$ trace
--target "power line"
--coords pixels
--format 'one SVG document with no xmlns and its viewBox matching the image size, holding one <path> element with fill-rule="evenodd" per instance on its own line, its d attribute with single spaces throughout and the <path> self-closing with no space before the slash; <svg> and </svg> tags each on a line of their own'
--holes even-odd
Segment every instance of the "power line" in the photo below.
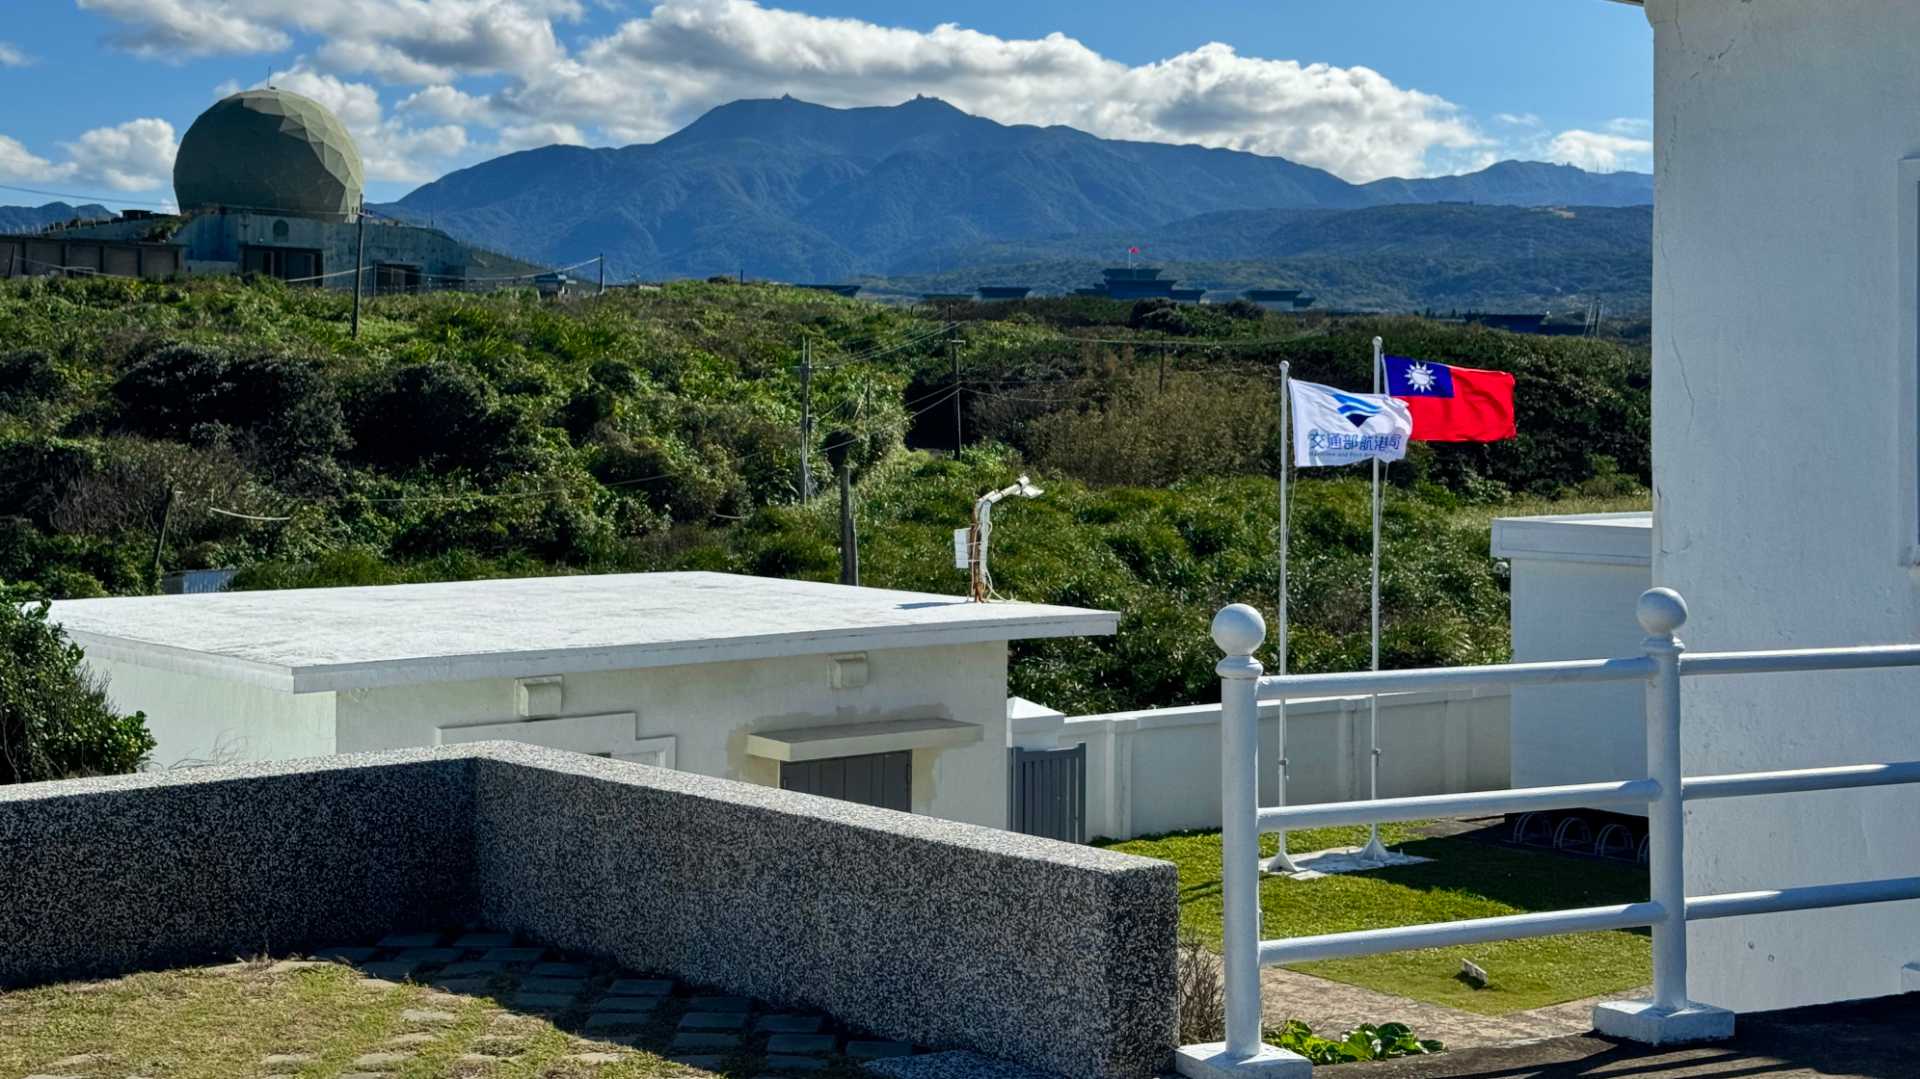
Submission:
<svg viewBox="0 0 1920 1079">
<path fill-rule="evenodd" d="M 117 202 L 122 204 L 170 208 L 174 206 L 173 202 L 132 199 L 116 196 L 88 195 L 60 192 L 6 184 L 0 184 L 0 190 L 7 190 L 66 200 L 75 199 L 97 203 Z"/>
</svg>

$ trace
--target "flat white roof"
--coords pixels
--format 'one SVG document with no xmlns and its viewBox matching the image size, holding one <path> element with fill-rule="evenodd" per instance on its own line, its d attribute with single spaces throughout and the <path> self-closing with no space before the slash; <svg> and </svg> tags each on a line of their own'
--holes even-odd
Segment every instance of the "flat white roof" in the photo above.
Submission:
<svg viewBox="0 0 1920 1079">
<path fill-rule="evenodd" d="M 1615 565 L 1651 565 L 1652 546 L 1652 515 L 1649 511 L 1497 518 L 1492 523 L 1492 554 L 1498 558 L 1582 562 Z"/>
<path fill-rule="evenodd" d="M 891 648 L 912 648 L 1032 638 L 1111 634 L 1118 624 L 1115 612 L 1025 603 L 974 604 L 960 597 L 704 572 L 678 572 L 73 600 L 55 602 L 50 613 L 91 656 L 304 692 L 637 668 Z"/>
</svg>

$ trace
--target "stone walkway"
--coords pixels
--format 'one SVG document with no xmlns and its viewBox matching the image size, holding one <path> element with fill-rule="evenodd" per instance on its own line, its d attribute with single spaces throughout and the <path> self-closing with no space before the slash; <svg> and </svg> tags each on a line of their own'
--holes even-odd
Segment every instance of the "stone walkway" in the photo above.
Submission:
<svg viewBox="0 0 1920 1079">
<path fill-rule="evenodd" d="M 586 1065 L 618 1063 L 637 1049 L 654 1052 L 691 1067 L 748 1074 L 796 1075 L 825 1070 L 837 1061 L 860 1061 L 913 1053 L 911 1044 L 865 1038 L 818 1013 L 784 1011 L 752 998 L 699 991 L 668 977 L 647 975 L 515 940 L 508 934 L 473 932 L 455 935 L 423 931 L 391 934 L 372 946 L 339 946 L 315 950 L 313 960 L 351 963 L 372 980 L 419 982 L 443 993 L 490 997 L 514 1013 L 540 1017 L 594 1045 L 568 1059 Z M 353 1061 L 365 1073 L 349 1073 L 341 1079 L 360 1079 L 396 1068 L 434 1039 L 432 1027 L 453 1021 L 450 1014 L 425 1010 L 403 1013 L 403 1019 L 423 1029 L 394 1038 L 387 1049 Z M 524 1039 L 505 1034 L 483 1039 L 482 1052 L 463 1055 L 464 1064 L 479 1065 L 507 1062 Z"/>
<path fill-rule="evenodd" d="M 1345 1031 L 1361 1023 L 1404 1022 L 1420 1037 L 1439 1039 L 1452 1049 L 1521 1044 L 1591 1031 L 1591 1007 L 1601 999 L 1629 999 L 1646 995 L 1644 988 L 1504 1015 L 1490 1016 L 1382 993 L 1281 968 L 1265 968 L 1262 972 L 1263 1021 L 1275 1026 L 1290 1018 L 1303 1020 L 1318 1033 Z"/>
<path fill-rule="evenodd" d="M 630 971 L 602 961 L 529 944 L 499 933 L 418 931 L 392 934 L 372 944 L 337 945 L 272 963 L 269 973 L 285 973 L 337 963 L 356 967 L 371 990 L 390 989 L 406 981 L 429 988 L 417 1007 L 400 1012 L 397 1032 L 376 1049 L 354 1058 L 338 1079 L 388 1079 L 415 1058 L 456 1037 L 469 1043 L 456 1059 L 460 1076 L 483 1076 L 492 1071 L 514 1072 L 515 1060 L 550 1026 L 576 1036 L 565 1061 L 576 1069 L 621 1063 L 646 1050 L 687 1066 L 739 1076 L 795 1077 L 916 1052 L 911 1044 L 875 1039 L 819 1013 L 781 1009 L 756 999 L 705 991 L 668 977 Z M 289 1046 L 261 1057 L 255 1076 L 288 1079 L 319 1059 L 310 1046 Z M 56 1060 L 28 1079 L 81 1079 L 100 1075 L 112 1067 L 107 1056 L 97 1055 Z M 502 1006 L 483 1035 L 457 1030 L 464 997 L 488 998 Z M 210 971 L 258 969 L 244 961 Z"/>
</svg>

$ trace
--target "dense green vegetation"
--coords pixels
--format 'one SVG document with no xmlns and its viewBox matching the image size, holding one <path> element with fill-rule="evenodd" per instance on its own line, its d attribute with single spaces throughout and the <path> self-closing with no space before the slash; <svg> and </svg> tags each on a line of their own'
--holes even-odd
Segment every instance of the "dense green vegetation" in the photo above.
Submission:
<svg viewBox="0 0 1920 1079">
<path fill-rule="evenodd" d="M 46 604 L 28 605 L 0 602 L 0 785 L 134 771 L 155 745 L 140 713 L 126 715 L 114 711 L 99 680 L 84 666 L 82 653 L 56 625 L 48 624 Z"/>
<path fill-rule="evenodd" d="M 972 498 L 1030 469 L 1048 494 L 997 516 L 992 567 L 1000 595 L 1121 610 L 1122 631 L 1112 640 L 1038 642 L 1015 650 L 1014 691 L 1074 712 L 1202 700 L 1213 692 L 1207 620 L 1226 601 L 1271 602 L 1276 586 L 1277 369 L 1350 388 L 1366 386 L 1370 337 L 1383 334 L 1396 352 L 1516 372 L 1521 438 L 1492 446 L 1423 446 L 1388 475 L 1384 656 L 1390 665 L 1471 662 L 1505 654 L 1505 579 L 1487 553 L 1486 507 L 1571 495 L 1632 503 L 1648 475 L 1646 356 L 1602 341 L 1526 337 L 1414 320 L 1292 318 L 1241 305 L 1189 308 L 1068 300 L 918 314 L 791 288 L 689 283 L 550 304 L 526 293 L 384 297 L 369 304 L 358 341 L 348 337 L 346 296 L 229 279 L 174 283 L 49 278 L 0 286 L 0 506 L 0 578 L 26 596 L 149 592 L 160 568 L 240 567 L 239 587 L 276 587 L 507 575 L 696 568 L 833 580 L 838 568 L 832 500 L 799 501 L 800 342 L 811 342 L 814 476 L 828 476 L 823 444 L 831 431 L 852 433 L 864 584 L 957 593 L 965 582 L 951 566 L 949 532 L 965 523 Z M 1291 592 L 1296 670 L 1359 665 L 1366 661 L 1368 504 L 1361 472 L 1303 475 L 1295 509 Z M 967 451 L 953 457 L 952 360 L 959 357 Z"/>
</svg>

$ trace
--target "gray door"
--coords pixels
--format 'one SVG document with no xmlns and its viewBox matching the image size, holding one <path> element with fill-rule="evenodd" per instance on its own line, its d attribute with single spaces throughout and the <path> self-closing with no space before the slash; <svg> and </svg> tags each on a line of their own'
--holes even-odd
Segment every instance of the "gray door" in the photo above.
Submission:
<svg viewBox="0 0 1920 1079">
<path fill-rule="evenodd" d="M 780 784 L 783 789 L 818 795 L 907 812 L 911 812 L 911 751 L 887 753 L 801 762 L 785 762 L 781 764 Z"/>
<path fill-rule="evenodd" d="M 1022 833 L 1078 843 L 1086 842 L 1086 748 L 1083 743 L 1069 748 L 1039 750 L 1016 748 L 1011 750 L 1012 761 L 1010 787 L 1013 830 Z"/>
</svg>

